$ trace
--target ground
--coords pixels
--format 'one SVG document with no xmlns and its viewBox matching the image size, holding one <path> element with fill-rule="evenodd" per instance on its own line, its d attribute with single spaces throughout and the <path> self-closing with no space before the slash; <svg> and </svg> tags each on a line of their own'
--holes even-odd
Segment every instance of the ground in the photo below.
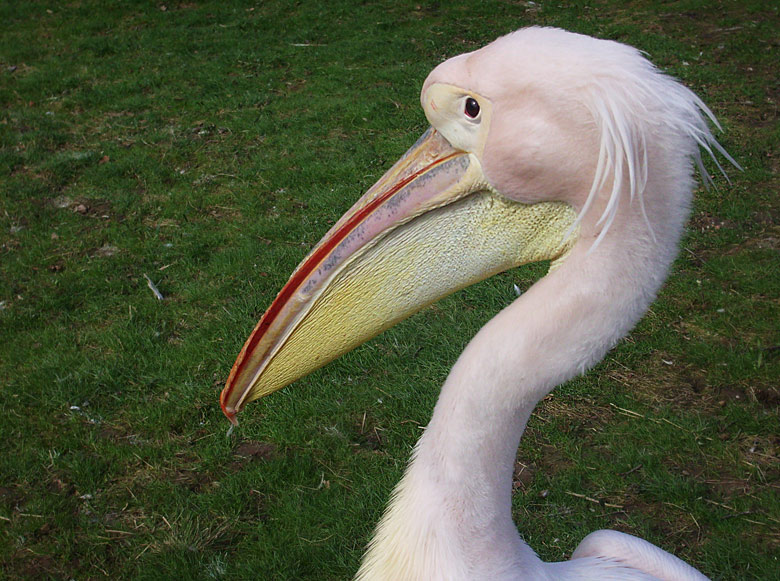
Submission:
<svg viewBox="0 0 780 581">
<path fill-rule="evenodd" d="M 510 2 L 174 3 L 7 3 L 0 6 L 0 403 L 4 419 L 0 426 L 0 571 L 5 579 L 194 578 L 347 579 L 356 571 L 361 552 L 431 410 L 444 376 L 467 341 L 494 313 L 545 272 L 543 264 L 512 271 L 456 294 L 296 384 L 248 407 L 230 438 L 216 399 L 243 341 L 299 260 L 338 217 L 426 129 L 417 94 L 428 71 L 445 58 L 472 49 L 522 25 L 551 25 L 632 44 L 699 94 L 723 123 L 720 141 L 745 170 L 728 169 L 728 181 L 709 163 L 716 186 L 698 190 L 687 234 L 671 277 L 644 320 L 592 372 L 557 389 L 535 411 L 517 457 L 514 516 L 525 539 L 546 560 L 566 559 L 588 531 L 609 527 L 641 536 L 682 557 L 714 579 L 780 579 L 780 388 L 780 241 L 777 6 L 767 2 Z M 165 297 L 157 301 L 146 279 Z"/>
</svg>

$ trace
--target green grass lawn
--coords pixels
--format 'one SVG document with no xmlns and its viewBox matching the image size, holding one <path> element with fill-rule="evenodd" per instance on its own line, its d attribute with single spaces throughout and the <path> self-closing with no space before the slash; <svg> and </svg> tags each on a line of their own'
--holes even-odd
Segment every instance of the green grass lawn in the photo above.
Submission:
<svg viewBox="0 0 780 581">
<path fill-rule="evenodd" d="M 513 283 L 525 289 L 545 271 L 540 264 L 509 272 L 446 299 L 291 387 L 249 406 L 231 438 L 217 402 L 220 388 L 252 327 L 301 258 L 332 224 L 427 127 L 417 95 L 427 72 L 447 57 L 480 47 L 503 33 L 530 24 L 551 25 L 635 45 L 699 94 L 723 122 L 722 143 L 745 169 L 698 193 L 683 250 L 658 300 L 636 329 L 594 371 L 557 389 L 537 408 L 519 451 L 514 514 L 525 540 L 546 560 L 566 559 L 585 533 L 609 527 L 639 535 L 684 558 L 714 579 L 780 579 L 780 231 L 777 3 L 758 1 L 409 2 L 107 3 L 77 1 L 58 3 L 0 3 L 0 331 L 0 579 L 349 579 L 454 360 L 472 335 L 514 296 Z M 166 297 L 156 301 L 146 275 Z"/>
</svg>

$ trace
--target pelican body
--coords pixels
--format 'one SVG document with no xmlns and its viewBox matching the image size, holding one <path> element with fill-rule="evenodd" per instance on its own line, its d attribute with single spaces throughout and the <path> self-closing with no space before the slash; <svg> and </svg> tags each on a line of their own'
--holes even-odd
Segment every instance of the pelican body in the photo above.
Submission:
<svg viewBox="0 0 780 581">
<path fill-rule="evenodd" d="M 706 577 L 674 556 L 638 538 L 613 531 L 596 531 L 582 540 L 569 561 L 545 564 L 521 538 L 511 516 L 512 470 L 521 435 L 536 404 L 557 385 L 589 369 L 637 323 L 655 297 L 675 256 L 692 197 L 695 164 L 707 180 L 699 150 L 724 152 L 712 136 L 707 120 L 718 123 L 698 96 L 656 69 L 632 47 L 549 28 L 534 27 L 511 33 L 474 52 L 455 57 L 434 68 L 423 85 L 420 102 L 432 127 L 332 228 L 302 262 L 252 332 L 235 363 L 221 397 L 222 408 L 232 423 L 246 403 L 287 385 L 445 295 L 504 270 L 529 262 L 551 260 L 550 272 L 487 323 L 470 342 L 446 379 L 432 417 L 370 543 L 356 577 L 360 581 L 389 580 L 702 580 Z"/>
</svg>

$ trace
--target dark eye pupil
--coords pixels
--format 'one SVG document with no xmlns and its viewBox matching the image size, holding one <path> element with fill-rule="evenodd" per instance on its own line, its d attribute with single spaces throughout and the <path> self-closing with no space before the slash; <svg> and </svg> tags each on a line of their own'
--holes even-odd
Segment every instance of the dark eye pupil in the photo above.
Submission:
<svg viewBox="0 0 780 581">
<path fill-rule="evenodd" d="M 465 114 L 471 118 L 476 118 L 480 111 L 480 107 L 477 101 L 474 98 L 468 97 L 465 103 Z"/>
</svg>

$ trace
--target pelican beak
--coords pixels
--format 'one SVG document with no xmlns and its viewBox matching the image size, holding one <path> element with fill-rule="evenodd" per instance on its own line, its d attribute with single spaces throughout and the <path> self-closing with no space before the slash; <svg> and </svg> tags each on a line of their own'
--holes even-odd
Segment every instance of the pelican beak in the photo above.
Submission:
<svg viewBox="0 0 780 581">
<path fill-rule="evenodd" d="M 247 402 L 269 394 L 297 380 L 442 297 L 499 272 L 529 262 L 563 257 L 574 242 L 568 235 L 576 216 L 570 205 L 558 202 L 545 202 L 529 205 L 513 202 L 496 193 L 485 178 L 476 155 L 457 150 L 435 130 L 431 129 L 338 221 L 297 268 L 249 336 L 232 369 L 221 395 L 222 409 L 231 422 Z"/>
</svg>

